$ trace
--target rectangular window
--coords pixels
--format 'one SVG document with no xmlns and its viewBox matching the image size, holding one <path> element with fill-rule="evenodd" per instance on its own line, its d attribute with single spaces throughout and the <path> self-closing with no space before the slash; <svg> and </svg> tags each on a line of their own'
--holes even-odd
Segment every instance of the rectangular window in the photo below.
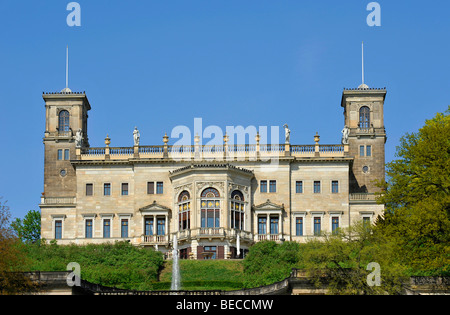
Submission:
<svg viewBox="0 0 450 315">
<path fill-rule="evenodd" d="M 204 259 L 216 259 L 216 253 L 217 247 L 215 246 L 204 246 L 204 250 L 203 251 L 204 255 Z"/>
<path fill-rule="evenodd" d="M 364 157 L 364 147 L 362 144 L 360 147 L 360 156 L 363 157 Z"/>
<path fill-rule="evenodd" d="M 260 192 L 262 193 L 266 193 L 267 191 L 267 181 L 265 180 L 261 180 L 260 183 Z"/>
<path fill-rule="evenodd" d="M 270 234 L 273 235 L 277 235 L 278 233 L 278 229 L 279 217 L 277 216 L 271 216 L 270 219 Z"/>
<path fill-rule="evenodd" d="M 335 234 L 337 233 L 339 226 L 339 217 L 332 217 L 332 233 Z"/>
<path fill-rule="evenodd" d="M 121 192 L 122 196 L 127 196 L 128 194 L 128 183 L 122 183 L 122 187 Z"/>
<path fill-rule="evenodd" d="M 273 193 L 276 192 L 276 182 L 275 180 L 271 180 L 269 183 L 269 192 Z"/>
<path fill-rule="evenodd" d="M 371 218 L 366 216 L 367 217 L 363 217 L 363 226 L 365 227 L 369 227 L 371 223 Z"/>
<path fill-rule="evenodd" d="M 64 152 L 64 159 L 66 160 L 70 160 L 70 151 L 69 149 L 65 149 Z"/>
<path fill-rule="evenodd" d="M 111 184 L 109 183 L 105 183 L 104 186 L 104 196 L 110 196 L 111 194 Z"/>
<path fill-rule="evenodd" d="M 265 235 L 266 233 L 266 226 L 267 218 L 264 216 L 260 216 L 262 217 L 258 217 L 258 234 L 261 235 Z"/>
<path fill-rule="evenodd" d="M 314 181 L 314 193 L 318 193 L 317 194 L 321 192 L 321 185 L 320 181 Z"/>
<path fill-rule="evenodd" d="M 321 218 L 319 217 L 314 217 L 314 234 L 315 236 L 319 236 L 321 232 Z"/>
<path fill-rule="evenodd" d="M 56 220 L 55 223 L 55 239 L 62 239 L 62 220 Z"/>
<path fill-rule="evenodd" d="M 332 181 L 332 193 L 339 193 L 339 182 L 337 181 Z"/>
<path fill-rule="evenodd" d="M 85 238 L 92 238 L 92 234 L 93 230 L 92 231 L 93 226 L 93 222 L 92 219 L 86 219 L 85 222 Z"/>
<path fill-rule="evenodd" d="M 122 219 L 121 222 L 121 237 L 124 238 L 128 238 L 128 219 Z"/>
<path fill-rule="evenodd" d="M 63 150 L 62 149 L 58 149 L 57 159 L 59 160 L 63 160 Z"/>
<path fill-rule="evenodd" d="M 371 145 L 367 145 L 366 148 L 366 155 L 367 157 L 371 157 L 372 155 Z"/>
<path fill-rule="evenodd" d="M 157 182 L 157 186 L 156 193 L 159 194 L 163 194 L 163 182 Z"/>
<path fill-rule="evenodd" d="M 146 236 L 150 236 L 153 235 L 153 227 L 154 221 L 153 223 L 153 218 L 145 218 L 145 234 Z"/>
<path fill-rule="evenodd" d="M 89 183 L 90 184 L 86 184 L 86 196 L 93 196 L 93 184 Z"/>
<path fill-rule="evenodd" d="M 165 218 L 157 218 L 157 235 L 165 235 Z"/>
<path fill-rule="evenodd" d="M 154 194 L 154 182 L 148 182 L 147 185 L 147 194 Z"/>
<path fill-rule="evenodd" d="M 297 217 L 296 220 L 296 236 L 303 236 L 303 217 Z"/>
<path fill-rule="evenodd" d="M 303 193 L 303 181 L 296 181 L 296 193 L 299 194 Z"/>
<path fill-rule="evenodd" d="M 111 223 L 110 219 L 104 219 L 103 222 L 103 238 L 110 238 L 111 236 L 110 232 L 111 230 Z"/>
</svg>

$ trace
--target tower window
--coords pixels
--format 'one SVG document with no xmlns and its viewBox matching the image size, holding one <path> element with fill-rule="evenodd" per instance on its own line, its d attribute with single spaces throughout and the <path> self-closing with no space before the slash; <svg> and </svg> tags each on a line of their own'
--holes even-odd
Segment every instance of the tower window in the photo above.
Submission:
<svg viewBox="0 0 450 315">
<path fill-rule="evenodd" d="M 369 107 L 365 106 L 361 107 L 359 112 L 360 114 L 359 127 L 365 129 L 370 127 L 370 111 Z"/>
<path fill-rule="evenodd" d="M 65 110 L 62 110 L 59 114 L 59 131 L 61 132 L 65 132 L 70 131 L 70 123 L 69 112 Z"/>
</svg>

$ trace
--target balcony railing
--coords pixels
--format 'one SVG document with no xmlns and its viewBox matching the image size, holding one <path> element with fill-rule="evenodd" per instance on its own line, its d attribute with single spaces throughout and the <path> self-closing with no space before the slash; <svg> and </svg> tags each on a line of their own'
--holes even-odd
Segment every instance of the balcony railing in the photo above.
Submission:
<svg viewBox="0 0 450 315">
<path fill-rule="evenodd" d="M 142 238 L 142 243 L 151 244 L 165 244 L 169 242 L 169 236 L 167 235 L 143 235 Z"/>
<path fill-rule="evenodd" d="M 351 193 L 349 196 L 349 200 L 352 201 L 376 201 L 377 197 L 374 193 Z"/>
<path fill-rule="evenodd" d="M 231 158 L 244 159 L 283 157 L 285 156 L 304 157 L 344 157 L 348 151 L 345 145 L 301 145 L 279 144 L 246 144 L 240 145 L 234 144 L 232 145 L 200 145 L 172 146 L 168 145 L 146 146 L 139 146 L 135 152 L 135 147 L 123 147 L 111 148 L 107 147 L 99 148 L 83 148 L 80 152 L 79 160 L 104 160 L 111 159 L 118 160 L 122 159 L 139 158 L 150 159 L 155 158 L 160 159 L 160 158 L 189 160 L 208 159 L 223 160 Z"/>
<path fill-rule="evenodd" d="M 41 197 L 41 205 L 74 205 L 76 202 L 76 197 Z"/>
</svg>

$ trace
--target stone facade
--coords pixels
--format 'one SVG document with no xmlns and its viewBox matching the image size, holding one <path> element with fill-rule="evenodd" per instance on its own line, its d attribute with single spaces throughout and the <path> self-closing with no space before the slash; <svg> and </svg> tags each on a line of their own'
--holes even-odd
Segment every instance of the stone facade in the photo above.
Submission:
<svg viewBox="0 0 450 315">
<path fill-rule="evenodd" d="M 341 104 L 344 109 L 345 123 L 349 128 L 348 143 L 331 145 L 321 145 L 319 136 L 314 137 L 315 145 L 269 144 L 260 143 L 258 134 L 255 144 L 230 145 L 226 136 L 223 145 L 217 146 L 200 145 L 197 138 L 194 146 L 170 146 L 168 136 L 163 137 L 163 145 L 110 148 L 110 138 L 105 139 L 105 148 L 90 148 L 87 135 L 87 113 L 91 108 L 85 93 L 44 93 L 46 109 L 44 192 L 41 199 L 42 237 L 48 240 L 56 239 L 61 244 L 78 244 L 112 242 L 124 239 L 137 246 L 150 246 L 170 255 L 174 235 L 178 241 L 181 257 L 195 259 L 225 259 L 242 257 L 253 243 L 265 240 L 301 242 L 337 228 L 345 228 L 358 221 L 365 220 L 372 222 L 385 208 L 376 203 L 374 194 L 377 190 L 374 181 L 384 179 L 384 144 L 386 140 L 383 118 L 383 109 L 386 89 L 360 89 L 344 90 Z M 83 131 L 82 146 L 76 147 L 75 134 L 79 128 Z"/>
</svg>

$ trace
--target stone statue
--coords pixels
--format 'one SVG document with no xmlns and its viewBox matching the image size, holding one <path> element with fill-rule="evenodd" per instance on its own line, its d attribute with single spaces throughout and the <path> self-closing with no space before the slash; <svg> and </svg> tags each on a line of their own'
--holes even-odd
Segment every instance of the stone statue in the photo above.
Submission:
<svg viewBox="0 0 450 315">
<path fill-rule="evenodd" d="M 83 135 L 81 127 L 80 129 L 78 129 L 75 136 L 75 140 L 76 148 L 81 148 L 83 139 Z"/>
<path fill-rule="evenodd" d="M 289 129 L 287 124 L 286 124 L 283 126 L 285 130 L 285 143 L 289 143 L 290 141 L 290 129 Z"/>
<path fill-rule="evenodd" d="M 346 125 L 342 131 L 342 144 L 344 145 L 348 145 L 349 143 L 349 136 L 350 130 L 348 126 L 347 127 Z"/>
<path fill-rule="evenodd" d="M 139 146 L 140 140 L 140 134 L 137 128 L 136 126 L 133 132 L 134 146 Z"/>
</svg>

